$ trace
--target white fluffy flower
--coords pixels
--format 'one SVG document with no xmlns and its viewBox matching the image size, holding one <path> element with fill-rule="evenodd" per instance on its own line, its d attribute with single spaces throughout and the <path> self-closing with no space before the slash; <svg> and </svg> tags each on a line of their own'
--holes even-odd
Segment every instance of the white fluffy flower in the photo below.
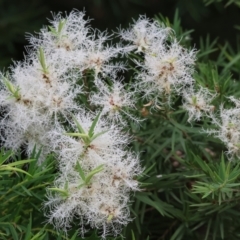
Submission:
<svg viewBox="0 0 240 240">
<path fill-rule="evenodd" d="M 32 63 L 25 62 L 24 64 L 18 64 L 12 71 L 11 75 L 7 78 L 3 76 L 1 78 L 3 87 L 0 92 L 1 94 L 0 103 L 6 113 L 5 118 L 1 121 L 1 125 L 6 129 L 11 129 L 12 125 L 15 129 L 19 128 L 16 132 L 21 132 L 21 135 L 16 134 L 16 138 L 26 134 L 35 134 L 34 128 L 40 126 L 49 130 L 49 126 L 58 120 L 56 115 L 60 114 L 65 115 L 72 111 L 79 109 L 79 106 L 75 103 L 74 99 L 77 93 L 82 92 L 80 87 L 73 90 L 73 88 L 65 78 L 63 73 L 59 73 L 57 69 L 50 66 L 48 74 L 43 73 L 40 68 L 40 65 L 36 59 L 33 59 Z M 9 138 L 3 141 L 9 144 L 6 145 L 11 146 L 10 135 Z M 7 138 L 8 135 L 5 132 L 4 136 Z M 16 139 L 13 141 L 21 142 Z M 45 134 L 44 130 L 42 134 Z"/>
<path fill-rule="evenodd" d="M 49 147 L 50 143 L 47 134 L 51 129 L 52 126 L 50 125 L 36 123 L 32 123 L 21 125 L 15 121 L 11 121 L 11 117 L 10 119 L 6 119 L 2 120 L 0 129 L 2 133 L 1 136 L 1 140 L 6 148 L 16 151 L 22 146 L 26 148 L 25 150 L 29 157 L 33 152 L 33 151 L 37 152 L 41 151 L 41 153 L 38 160 L 38 164 L 41 164 L 45 159 L 47 155 L 51 152 L 51 148 Z"/>
<path fill-rule="evenodd" d="M 134 60 L 139 68 L 139 70 L 136 76 L 137 81 L 136 86 L 139 92 L 142 92 L 147 100 L 156 103 L 152 106 L 160 105 L 162 104 L 162 100 L 169 103 L 171 97 L 171 93 L 181 94 L 184 88 L 192 86 L 194 81 L 192 77 L 195 58 L 195 50 L 188 50 L 181 46 L 175 38 L 172 30 L 164 26 L 155 21 L 151 22 L 144 17 L 141 17 L 131 26 L 130 30 L 120 32 L 122 38 L 133 43 L 134 45 L 129 47 L 136 48 L 138 52 L 144 52 L 143 61 L 139 60 Z"/>
<path fill-rule="evenodd" d="M 177 41 L 175 41 L 168 46 L 157 46 L 153 45 L 151 53 L 145 55 L 144 62 L 136 62 L 143 70 L 137 76 L 138 82 L 136 83 L 139 90 L 145 93 L 145 97 L 150 100 L 154 100 L 157 104 L 159 96 L 160 98 L 164 95 L 169 95 L 173 92 L 180 94 L 184 88 L 192 86 L 194 80 L 192 78 L 193 68 L 195 57 L 194 51 L 189 51 L 180 46 Z"/>
<path fill-rule="evenodd" d="M 96 77 L 100 72 L 103 76 L 110 75 L 114 75 L 119 71 L 121 71 L 125 69 L 124 65 L 119 62 L 115 64 L 111 62 L 114 58 L 118 57 L 119 54 L 123 54 L 124 50 L 122 47 L 109 45 L 107 43 L 108 40 L 110 40 L 110 36 L 107 36 L 106 33 L 101 33 L 97 31 L 95 31 L 92 36 L 91 40 L 87 46 L 85 58 L 83 62 L 84 69 L 90 69 L 94 70 Z"/>
<path fill-rule="evenodd" d="M 57 14 L 51 22 L 52 25 L 47 28 L 43 28 L 38 37 L 30 36 L 29 39 L 32 48 L 38 50 L 40 47 L 44 49 L 47 55 L 52 56 L 59 65 L 65 68 L 74 68 L 81 72 L 87 69 L 92 69 L 97 76 L 100 72 L 104 75 L 116 72 L 125 69 L 122 63 L 113 64 L 111 61 L 120 54 L 124 52 L 123 47 L 108 45 L 107 43 L 110 39 L 106 32 L 102 33 L 96 30 L 92 30 L 87 24 L 89 21 L 84 19 L 84 13 L 76 11 L 72 11 L 69 15 L 64 18 L 61 14 Z"/>
<path fill-rule="evenodd" d="M 121 226 L 125 225 L 130 221 L 128 204 L 130 190 L 138 190 L 138 185 L 137 181 L 132 179 L 141 173 L 141 169 L 138 158 L 130 152 L 125 150 L 126 145 L 129 141 L 129 137 L 121 132 L 121 130 L 115 125 L 110 124 L 98 116 L 83 112 L 74 118 L 76 123 L 72 124 L 73 133 L 64 134 L 62 129 L 57 129 L 55 133 L 51 132 L 52 139 L 59 157 L 60 176 L 54 181 L 54 187 L 49 189 L 50 191 L 46 205 L 50 207 L 49 221 L 55 224 L 57 228 L 66 230 L 70 227 L 73 216 L 77 217 L 82 230 L 83 235 L 85 231 L 85 223 L 89 223 L 91 227 L 101 229 L 103 239 L 111 232 L 115 235 L 119 234 L 121 230 Z M 90 134 L 94 120 L 95 125 L 91 141 L 86 141 L 86 136 Z M 51 193 L 51 190 L 57 189 L 56 195 Z"/>
<path fill-rule="evenodd" d="M 103 115 L 108 115 L 109 119 L 115 122 L 121 122 L 122 124 L 126 124 L 122 116 L 123 115 L 124 115 L 132 120 L 137 121 L 139 120 L 135 117 L 135 116 L 131 114 L 131 111 L 135 110 L 135 101 L 134 96 L 136 92 L 134 91 L 124 89 L 126 88 L 121 82 L 116 80 L 112 80 L 111 86 L 106 85 L 101 79 L 97 79 L 95 82 L 98 92 L 93 94 L 90 98 L 90 101 L 93 105 L 101 107 Z"/>
<path fill-rule="evenodd" d="M 128 92 L 123 84 L 114 80 L 111 89 L 98 80 L 98 76 L 116 79 L 118 72 L 125 69 L 121 63 L 113 63 L 115 58 L 125 53 L 127 50 L 119 45 L 108 45 L 111 36 L 92 29 L 87 26 L 88 20 L 84 20 L 84 13 L 74 11 L 64 18 L 59 14 L 55 16 L 51 27 L 42 29 L 38 37 L 29 36 L 30 47 L 24 61 L 13 66 L 7 76 L 1 75 L 0 106 L 5 114 L 1 120 L 1 139 L 6 147 L 16 149 L 25 145 L 29 156 L 33 149 L 42 150 L 41 162 L 52 150 L 59 160 L 59 175 L 55 180 L 52 188 L 48 188 L 48 201 L 45 205 L 50 207 L 49 220 L 59 228 L 66 230 L 70 228 L 72 220 L 77 217 L 83 233 L 85 224 L 89 224 L 93 228 L 101 229 L 103 239 L 110 233 L 119 234 L 122 226 L 127 224 L 130 219 L 129 205 L 130 191 L 138 190 L 138 183 L 135 179 L 142 172 L 138 157 L 127 149 L 131 139 L 128 134 L 123 133 L 119 125 L 105 118 L 107 114 L 113 119 L 122 120 L 120 112 L 136 120 L 127 110 L 135 108 L 135 102 L 133 98 L 134 91 Z M 83 94 L 79 84 L 86 76 L 89 69 L 95 73 L 94 79 L 99 92 L 92 95 L 90 101 L 96 105 L 102 107 L 102 113 L 96 114 L 82 110 L 79 101 L 78 94 Z M 158 27 L 156 23 L 139 23 L 136 43 L 139 51 L 143 51 L 157 39 L 163 41 L 168 32 Z M 146 32 L 140 30 L 142 24 L 147 28 Z M 150 33 L 153 34 L 149 39 L 145 39 Z M 71 119 L 72 114 L 77 115 Z"/>
<path fill-rule="evenodd" d="M 214 110 L 214 106 L 210 104 L 212 101 L 216 95 L 217 94 L 214 94 L 210 93 L 208 89 L 201 87 L 199 88 L 201 89 L 196 90 L 189 88 L 183 91 L 182 96 L 183 94 L 183 108 L 187 110 L 189 115 L 188 120 L 190 122 L 193 120 L 200 120 L 200 119 L 203 114 L 207 114 L 212 112 Z"/>
<path fill-rule="evenodd" d="M 32 47 L 37 50 L 42 46 L 48 53 L 52 53 L 58 50 L 65 49 L 65 54 L 74 50 L 78 50 L 87 44 L 88 38 L 88 34 L 91 28 L 86 25 L 90 22 L 84 19 L 86 13 L 78 11 L 72 11 L 68 16 L 64 17 L 60 13 L 54 16 L 54 20 L 50 21 L 51 25 L 49 28 L 43 28 L 37 37 L 31 36 L 29 37 L 29 41 Z"/>
<path fill-rule="evenodd" d="M 228 150 L 227 152 L 230 159 L 231 159 L 235 156 L 239 157 L 240 155 L 240 115 L 239 100 L 235 99 L 234 97 L 230 97 L 230 99 L 234 102 L 236 106 L 235 108 L 225 109 L 221 106 L 219 115 L 213 115 L 211 116 L 212 122 L 216 127 L 216 129 L 210 129 L 206 131 L 208 133 L 213 135 L 221 140 L 226 146 Z"/>
<path fill-rule="evenodd" d="M 170 34 L 172 30 L 163 26 L 158 22 L 156 21 L 150 22 L 145 16 L 141 16 L 128 30 L 122 30 L 120 31 L 120 35 L 124 40 L 129 41 L 134 45 L 130 45 L 130 49 L 136 49 L 137 47 L 137 52 L 148 52 L 154 42 L 156 42 L 159 44 L 163 44 L 163 43 Z"/>
<path fill-rule="evenodd" d="M 94 129 L 94 134 L 99 134 L 99 136 L 86 145 L 81 137 L 75 138 L 71 136 L 67 136 L 66 130 L 59 126 L 53 131 L 49 133 L 49 137 L 51 140 L 54 151 L 58 153 L 60 157 L 60 164 L 64 167 L 67 165 L 74 168 L 82 153 L 84 152 L 83 167 L 90 168 L 98 167 L 96 165 L 104 164 L 109 161 L 110 163 L 112 160 L 112 156 L 117 153 L 121 155 L 120 151 L 126 147 L 130 140 L 128 135 L 122 133 L 120 128 L 116 125 L 112 124 L 110 125 L 102 116 L 97 123 Z M 94 119 L 94 115 L 83 111 L 77 115 L 75 119 L 82 127 L 86 134 L 88 133 Z M 73 132 L 77 133 L 78 129 L 76 123 L 71 123 Z"/>
</svg>

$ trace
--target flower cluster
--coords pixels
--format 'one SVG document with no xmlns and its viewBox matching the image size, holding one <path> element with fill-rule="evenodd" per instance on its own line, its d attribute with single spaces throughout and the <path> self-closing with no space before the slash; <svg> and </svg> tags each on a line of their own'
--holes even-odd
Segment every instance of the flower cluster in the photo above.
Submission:
<svg viewBox="0 0 240 240">
<path fill-rule="evenodd" d="M 192 77 L 194 61 L 195 61 L 195 50 L 190 51 L 184 48 L 177 42 L 171 29 L 160 25 L 157 21 L 151 22 L 142 16 L 129 30 L 120 33 L 123 39 L 131 42 L 129 48 L 136 49 L 137 47 L 137 52 L 141 52 L 145 55 L 143 61 L 135 60 L 140 70 L 136 77 L 136 87 L 140 92 L 144 93 L 144 97 L 158 105 L 164 104 L 166 98 L 168 103 L 170 102 L 171 93 L 181 94 L 184 88 L 192 86 L 194 81 Z"/>
<path fill-rule="evenodd" d="M 212 91 L 196 83 L 192 76 L 194 72 L 194 63 L 196 56 L 195 50 L 189 50 L 182 47 L 176 39 L 172 30 L 162 25 L 155 21 L 150 21 L 144 17 L 140 17 L 128 30 L 123 30 L 119 33 L 122 38 L 130 43 L 127 48 L 143 56 L 143 60 L 141 57 L 134 59 L 138 69 L 135 79 L 134 87 L 148 100 L 147 106 L 150 105 L 157 107 L 166 103 L 170 105 L 173 96 L 180 96 L 183 102 L 182 106 L 188 113 L 188 122 L 199 121 L 204 116 L 212 123 L 215 128 L 206 130 L 206 132 L 213 135 L 221 140 L 226 146 L 229 159 L 231 159 L 235 156 L 240 157 L 240 109 L 240 101 L 232 97 L 228 97 L 236 106 L 230 109 L 225 109 L 222 105 L 218 113 L 212 103 L 218 94 L 214 90 Z"/>
<path fill-rule="evenodd" d="M 23 63 L 18 63 L 8 75 L 1 75 L 1 79 L 3 87 L 0 91 L 0 97 L 1 107 L 6 114 L 1 122 L 2 134 L 2 139 L 6 146 L 15 149 L 19 148 L 22 144 L 26 144 L 29 150 L 28 153 L 32 152 L 32 146 L 36 145 L 37 149 L 39 149 L 45 145 L 47 145 L 47 141 L 43 135 L 50 130 L 54 122 L 57 121 L 57 114 L 65 115 L 72 110 L 78 110 L 79 106 L 75 103 L 74 99 L 77 93 L 81 91 L 81 87 L 74 88 L 72 83 L 68 80 L 71 78 L 76 78 L 78 74 L 69 72 L 67 75 L 68 69 L 59 66 L 57 61 L 50 55 L 46 55 L 41 47 L 37 52 L 32 53 Z M 43 153 L 48 153 L 47 148 L 42 148 Z"/>
<path fill-rule="evenodd" d="M 4 113 L 1 122 L 1 139 L 7 148 L 16 149 L 25 146 L 29 155 L 35 149 L 41 151 L 40 165 L 49 152 L 54 152 L 58 160 L 59 173 L 53 184 L 53 187 L 48 189 L 48 200 L 45 204 L 48 208 L 49 221 L 53 223 L 57 228 L 68 230 L 74 217 L 78 218 L 82 230 L 80 234 L 84 235 L 85 224 L 101 230 L 103 239 L 110 232 L 116 235 L 120 233 L 121 227 L 130 221 L 129 203 L 131 191 L 138 190 L 137 176 L 142 172 L 138 157 L 130 151 L 128 145 L 131 139 L 128 134 L 122 132 L 127 123 L 125 119 L 137 120 L 131 110 L 136 110 L 134 92 L 129 91 L 123 79 L 119 80 L 117 76 L 119 71 L 125 70 L 123 63 L 113 63 L 113 59 L 120 55 L 125 54 L 127 50 L 119 45 L 114 46 L 107 44 L 112 36 L 93 29 L 88 26 L 88 20 L 84 20 L 84 12 L 73 11 L 64 19 L 61 14 L 55 16 L 51 26 L 43 28 L 38 36 L 29 36 L 30 45 L 24 61 L 14 65 L 9 73 L 1 74 L 0 106 Z M 82 95 L 86 96 L 92 111 L 86 109 L 81 99 Z M 94 90 L 86 88 L 89 83 Z M 88 75 L 91 82 L 86 82 Z"/>
<path fill-rule="evenodd" d="M 81 108 L 75 100 L 78 95 L 82 93 L 81 85 L 76 83 L 83 77 L 85 71 L 92 69 L 95 73 L 96 78 L 100 73 L 102 76 L 111 75 L 112 79 L 115 79 L 117 72 L 125 68 L 120 64 L 114 64 L 109 61 L 123 52 L 123 49 L 117 46 L 109 46 L 105 43 L 110 37 L 95 30 L 91 30 L 87 25 L 88 21 L 84 21 L 84 14 L 81 12 L 73 11 L 66 19 L 62 18 L 60 14 L 56 15 L 51 27 L 42 29 L 38 37 L 30 36 L 29 39 L 31 45 L 28 49 L 28 54 L 24 62 L 15 64 L 10 73 L 6 75 L 1 74 L 1 81 L 3 86 L 0 91 L 0 97 L 1 107 L 6 114 L 1 122 L 2 135 L 1 137 L 6 146 L 16 149 L 25 144 L 29 147 L 28 154 L 33 149 L 29 146 L 36 144 L 37 149 L 42 149 L 42 153 L 49 153 L 48 149 L 42 147 L 48 144 L 42 135 L 50 130 L 59 120 L 59 114 L 67 118 L 70 112 L 78 112 Z M 117 116 L 119 111 L 115 111 Z M 120 105 L 124 106 L 125 102 Z"/>
<path fill-rule="evenodd" d="M 59 154 L 60 177 L 56 179 L 54 188 L 50 188 L 49 200 L 47 204 L 51 209 L 49 217 L 51 222 L 55 223 L 56 227 L 66 230 L 69 226 L 74 216 L 80 219 L 81 228 L 84 234 L 84 224 L 87 222 L 92 228 L 102 229 L 102 236 L 105 237 L 109 231 L 115 235 L 121 231 L 121 225 L 126 225 L 130 219 L 130 215 L 128 207 L 129 197 L 129 190 L 138 190 L 138 183 L 134 178 L 138 176 L 141 172 L 138 158 L 133 154 L 125 150 L 130 138 L 121 132 L 118 126 L 110 124 L 98 115 L 97 116 L 87 113 L 81 113 L 74 118 L 73 133 L 66 133 L 61 128 L 56 131 L 51 133 L 52 140 L 55 144 L 55 152 Z M 52 190 L 60 194 L 52 195 Z"/>
<path fill-rule="evenodd" d="M 211 115 L 211 119 L 214 124 L 216 127 L 216 129 L 210 129 L 206 131 L 208 133 L 213 135 L 218 138 L 226 145 L 227 149 L 227 153 L 229 157 L 229 159 L 231 159 L 235 156 L 239 157 L 240 155 L 240 107 L 240 101 L 236 99 L 233 97 L 229 97 L 229 98 L 235 105 L 235 107 L 226 109 L 225 109 L 222 104 L 219 114 Z"/>
<path fill-rule="evenodd" d="M 206 88 L 195 86 L 197 85 L 192 76 L 194 71 L 194 63 L 196 58 L 196 54 L 195 50 L 189 50 L 181 46 L 174 36 L 173 30 L 163 25 L 156 21 L 152 22 L 144 17 L 140 17 L 138 21 L 131 25 L 129 30 L 122 30 L 119 35 L 125 40 L 130 42 L 128 48 L 137 52 L 143 54 L 143 60 L 134 60 L 140 70 L 137 72 L 135 86 L 138 92 L 143 93 L 143 96 L 149 101 L 149 105 L 156 106 L 162 105 L 166 103 L 171 104 L 171 98 L 175 95 L 182 97 L 183 105 L 182 107 L 188 112 L 189 116 L 188 121 L 196 120 L 198 121 L 204 115 L 210 115 L 214 108 L 211 103 L 217 94 L 211 92 Z"/>
<path fill-rule="evenodd" d="M 211 115 L 214 109 L 214 107 L 211 103 L 215 97 L 217 95 L 212 93 L 207 89 L 202 87 L 201 86 L 198 90 L 192 89 L 194 88 L 189 88 L 183 91 L 183 108 L 187 110 L 189 115 L 188 121 L 191 122 L 192 120 L 196 121 L 200 120 L 203 114 L 207 115 Z"/>
<path fill-rule="evenodd" d="M 102 111 L 104 115 L 106 115 L 114 122 L 120 122 L 124 125 L 126 123 L 122 117 L 122 115 L 125 115 L 135 122 L 138 122 L 138 118 L 130 113 L 129 110 L 137 108 L 135 106 L 136 100 L 134 94 L 135 96 L 135 91 L 127 91 L 124 87 L 126 86 L 119 81 L 114 80 L 112 81 L 112 85 L 110 87 L 102 82 L 99 78 L 94 82 L 99 90 L 99 92 L 98 93 L 94 93 L 90 98 L 91 103 L 94 105 L 102 107 Z"/>
</svg>

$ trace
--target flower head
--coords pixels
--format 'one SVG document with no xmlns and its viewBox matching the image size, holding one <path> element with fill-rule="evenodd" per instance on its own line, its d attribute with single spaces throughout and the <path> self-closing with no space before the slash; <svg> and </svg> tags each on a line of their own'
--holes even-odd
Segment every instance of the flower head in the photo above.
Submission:
<svg viewBox="0 0 240 240">
<path fill-rule="evenodd" d="M 155 21 L 152 22 L 144 16 L 141 16 L 134 24 L 130 26 L 130 29 L 126 30 L 122 30 L 120 31 L 120 35 L 123 39 L 132 43 L 132 45 L 130 45 L 130 50 L 137 49 L 137 52 L 148 52 L 154 42 L 158 42 L 158 44 L 162 44 L 169 36 L 171 32 L 171 29 L 161 25 L 159 22 Z"/>
<path fill-rule="evenodd" d="M 192 120 L 196 121 L 200 120 L 200 119 L 202 115 L 211 113 L 214 109 L 214 106 L 210 104 L 216 95 L 217 94 L 214 94 L 210 93 L 208 89 L 201 87 L 199 88 L 201 89 L 196 90 L 189 88 L 183 91 L 183 108 L 187 110 L 189 115 L 188 121 L 191 122 Z"/>
<path fill-rule="evenodd" d="M 91 95 L 90 100 L 92 104 L 98 106 L 102 108 L 102 114 L 104 115 L 106 114 L 109 118 L 111 120 L 115 122 L 120 122 L 125 125 L 125 121 L 123 119 L 123 115 L 130 118 L 131 120 L 138 121 L 136 117 L 130 114 L 130 112 L 136 108 L 135 105 L 135 101 L 134 97 L 135 93 L 136 92 L 128 90 L 124 89 L 126 88 L 121 82 L 116 80 L 112 80 L 112 82 L 111 86 L 107 86 L 101 79 L 97 79 L 95 82 L 98 92 Z"/>
<path fill-rule="evenodd" d="M 84 227 L 86 221 L 91 226 L 102 230 L 102 237 L 105 238 L 108 233 L 119 234 L 122 225 L 126 225 L 130 220 L 128 207 L 129 195 L 129 190 L 138 190 L 138 185 L 137 181 L 132 179 L 141 173 L 141 168 L 137 156 L 126 150 L 125 147 L 129 139 L 116 125 L 110 124 L 98 115 L 97 116 L 83 112 L 76 116 L 72 126 L 73 132 L 60 134 L 60 129 L 50 134 L 55 145 L 59 158 L 60 166 L 59 164 L 60 176 L 54 181 L 54 187 L 49 189 L 49 199 L 46 205 L 50 207 L 49 221 L 53 223 L 59 228 L 66 230 L 70 227 L 73 216 L 77 217 L 82 230 L 82 235 L 85 232 Z"/>
<path fill-rule="evenodd" d="M 144 56 L 144 62 L 136 62 L 142 70 L 137 76 L 138 81 L 136 85 L 138 89 L 145 93 L 145 97 L 150 100 L 154 100 L 154 102 L 158 103 L 161 96 L 167 95 L 167 96 L 173 93 L 181 94 L 182 90 L 187 87 L 191 87 L 194 81 L 192 78 L 193 68 L 195 57 L 194 51 L 189 51 L 180 46 L 177 41 L 175 41 L 168 46 L 164 45 L 157 47 L 153 44 L 152 46 L 152 50 Z"/>
</svg>

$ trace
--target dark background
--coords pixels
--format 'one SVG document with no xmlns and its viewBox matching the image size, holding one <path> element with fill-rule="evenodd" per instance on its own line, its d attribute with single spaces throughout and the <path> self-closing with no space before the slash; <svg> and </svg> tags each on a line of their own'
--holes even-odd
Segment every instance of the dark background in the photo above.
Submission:
<svg viewBox="0 0 240 240">
<path fill-rule="evenodd" d="M 191 35 L 192 39 L 192 44 L 198 48 L 200 37 L 206 37 L 209 33 L 212 40 L 217 37 L 219 44 L 224 44 L 225 41 L 229 41 L 234 47 L 236 45 L 237 35 L 240 31 L 235 28 L 238 25 L 240 25 L 240 8 L 233 4 L 227 7 L 225 6 L 226 2 L 220 2 L 212 4 L 208 6 L 201 0 L 47 0 L 36 0 L 32 1 L 28 0 L 0 0 L 0 69 L 7 69 L 13 60 L 19 60 L 23 59 L 24 46 L 27 46 L 26 33 L 31 33 L 38 32 L 42 25 L 47 25 L 47 20 L 52 18 L 51 12 L 69 12 L 73 9 L 86 10 L 86 16 L 92 19 L 91 25 L 102 30 L 114 30 L 121 25 L 121 27 L 127 27 L 134 17 L 136 20 L 140 14 L 144 14 L 148 17 L 151 18 L 160 13 L 171 21 L 177 8 L 178 9 L 183 29 L 195 29 Z"/>
</svg>

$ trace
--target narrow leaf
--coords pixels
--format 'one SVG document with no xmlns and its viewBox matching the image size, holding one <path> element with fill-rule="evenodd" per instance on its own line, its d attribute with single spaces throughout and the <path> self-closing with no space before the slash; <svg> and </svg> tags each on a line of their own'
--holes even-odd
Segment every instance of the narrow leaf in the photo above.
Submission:
<svg viewBox="0 0 240 240">
<path fill-rule="evenodd" d="M 79 133 L 85 134 L 85 132 L 81 125 L 80 124 L 75 117 L 76 116 L 72 116 L 75 123 L 78 129 Z"/>
<path fill-rule="evenodd" d="M 27 172 L 21 169 L 5 165 L 1 165 L 3 166 L 0 166 L 0 171 L 4 171 L 4 170 L 8 171 L 12 171 L 19 172 L 23 173 L 31 177 L 33 176 L 31 175 Z"/>
<path fill-rule="evenodd" d="M 87 137 L 88 139 L 88 135 L 87 134 L 79 133 L 65 133 L 65 135 L 70 136 L 82 137 L 83 138 Z"/>
<path fill-rule="evenodd" d="M 69 195 L 67 191 L 62 189 L 56 188 L 48 188 L 48 190 L 52 191 L 57 192 L 66 197 L 70 196 Z"/>
<path fill-rule="evenodd" d="M 101 112 L 99 112 L 92 123 L 92 124 L 89 130 L 89 134 L 88 132 L 90 138 L 92 138 L 94 134 L 94 130 L 98 121 L 101 114 Z"/>
<path fill-rule="evenodd" d="M 93 176 L 98 173 L 102 171 L 104 169 L 103 165 L 104 167 L 103 163 L 102 165 L 100 165 L 89 173 L 86 178 L 85 183 L 88 184 Z"/>
<path fill-rule="evenodd" d="M 79 172 L 80 176 L 81 177 L 84 182 L 86 178 L 83 170 L 81 167 L 80 163 L 77 161 L 76 166 L 76 170 Z"/>
</svg>

